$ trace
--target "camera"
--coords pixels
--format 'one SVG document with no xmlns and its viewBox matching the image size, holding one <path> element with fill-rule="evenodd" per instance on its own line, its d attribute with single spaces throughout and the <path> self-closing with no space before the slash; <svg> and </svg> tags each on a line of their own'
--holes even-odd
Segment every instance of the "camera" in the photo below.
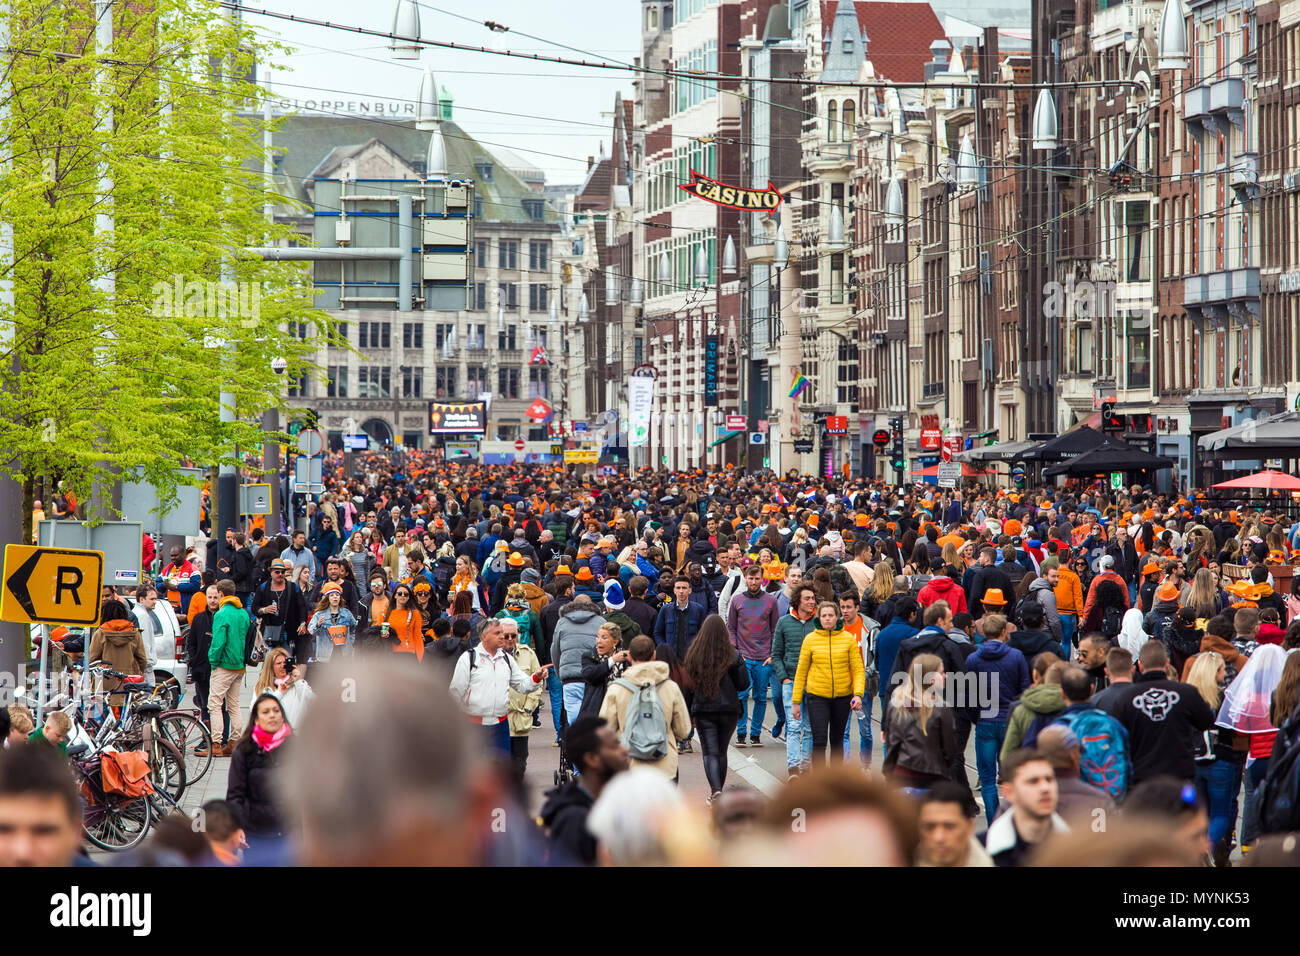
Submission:
<svg viewBox="0 0 1300 956">
<path fill-rule="evenodd" d="M 284 671 L 286 675 L 291 674 L 296 669 L 297 665 L 296 659 L 291 655 L 284 658 Z"/>
<path fill-rule="evenodd" d="M 278 375 L 284 375 L 287 369 L 287 360 L 282 357 L 277 357 L 271 360 L 270 366 L 273 372 Z"/>
</svg>

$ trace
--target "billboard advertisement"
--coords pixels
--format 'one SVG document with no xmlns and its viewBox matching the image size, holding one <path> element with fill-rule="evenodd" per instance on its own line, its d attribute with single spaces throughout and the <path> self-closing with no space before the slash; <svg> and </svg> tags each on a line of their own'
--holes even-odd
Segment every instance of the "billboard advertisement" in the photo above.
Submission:
<svg viewBox="0 0 1300 956">
<path fill-rule="evenodd" d="M 450 434 L 486 434 L 486 404 L 482 402 L 449 402 L 429 401 L 429 435 Z"/>
</svg>

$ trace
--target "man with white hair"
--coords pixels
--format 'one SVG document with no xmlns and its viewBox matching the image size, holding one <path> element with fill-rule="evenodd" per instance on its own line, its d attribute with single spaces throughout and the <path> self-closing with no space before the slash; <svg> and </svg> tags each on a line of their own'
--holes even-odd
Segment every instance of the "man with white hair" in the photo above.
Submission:
<svg viewBox="0 0 1300 956">
<path fill-rule="evenodd" d="M 600 793 L 587 816 L 586 827 L 597 842 L 598 860 L 605 865 L 630 866 L 666 865 L 672 862 L 666 850 L 666 837 L 682 812 L 684 800 L 678 787 L 667 777 L 648 767 L 634 767 L 613 777 Z"/>
<path fill-rule="evenodd" d="M 550 664 L 543 666 L 531 675 L 525 674 L 512 655 L 504 649 L 505 637 L 501 619 L 489 618 L 479 622 L 479 643 L 461 655 L 456 664 L 450 687 L 452 696 L 472 723 L 482 727 L 491 746 L 507 758 L 511 751 L 508 718 L 510 689 L 522 694 L 529 694 L 545 681 Z"/>
</svg>

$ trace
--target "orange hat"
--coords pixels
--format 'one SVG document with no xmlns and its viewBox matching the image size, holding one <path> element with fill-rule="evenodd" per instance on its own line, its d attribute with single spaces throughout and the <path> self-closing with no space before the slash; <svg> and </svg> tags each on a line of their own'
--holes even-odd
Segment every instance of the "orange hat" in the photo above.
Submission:
<svg viewBox="0 0 1300 956">
<path fill-rule="evenodd" d="M 864 527 L 864 528 L 869 526 L 869 517 L 864 514 L 858 514 L 855 520 L 855 527 Z"/>
<path fill-rule="evenodd" d="M 577 570 L 576 579 L 580 581 L 589 581 L 594 580 L 594 576 L 589 566 L 584 565 Z"/>
<path fill-rule="evenodd" d="M 1145 564 L 1142 569 L 1141 574 L 1143 576 L 1154 573 L 1160 572 L 1161 568 L 1157 563 L 1152 561 Z"/>
<path fill-rule="evenodd" d="M 1022 524 L 1016 519 L 1012 518 L 1007 520 L 1003 526 L 1003 532 L 1013 536 L 1021 534 L 1022 530 Z"/>
<path fill-rule="evenodd" d="M 775 560 L 763 566 L 763 573 L 766 580 L 778 581 L 783 579 L 788 569 L 788 565 L 778 560 Z"/>
<path fill-rule="evenodd" d="M 1266 563 L 1285 563 L 1286 559 L 1284 552 L 1277 549 L 1273 549 L 1268 552 Z"/>
<path fill-rule="evenodd" d="M 807 522 L 810 526 L 815 528 L 819 527 L 819 516 L 815 514 L 807 516 Z"/>
<path fill-rule="evenodd" d="M 1148 508 L 1143 511 L 1142 516 L 1143 520 L 1151 520 L 1154 516 L 1155 513 L 1153 509 Z"/>
<path fill-rule="evenodd" d="M 320 592 L 322 597 L 329 593 L 334 592 L 342 593 L 342 589 L 340 584 L 332 582 L 323 585 Z"/>
<path fill-rule="evenodd" d="M 1001 590 L 997 588 L 991 588 L 985 592 L 981 600 L 982 604 L 1001 607 L 1006 605 L 1007 602 Z"/>
<path fill-rule="evenodd" d="M 507 563 L 513 567 L 522 567 L 524 563 L 524 560 L 520 552 L 515 551 L 510 553 Z"/>
<path fill-rule="evenodd" d="M 1158 601 L 1164 601 L 1177 600 L 1180 593 L 1176 585 L 1171 582 L 1167 582 L 1159 587 L 1156 591 L 1155 596 Z"/>
<path fill-rule="evenodd" d="M 432 589 L 427 580 L 422 580 L 414 585 L 413 590 L 415 592 L 431 591 Z"/>
<path fill-rule="evenodd" d="M 556 567 L 554 575 L 557 577 L 563 575 L 572 576 L 574 572 L 566 565 L 562 564 Z"/>
<path fill-rule="evenodd" d="M 503 540 L 498 540 L 495 546 L 495 550 L 498 552 L 509 552 L 509 544 Z"/>
</svg>

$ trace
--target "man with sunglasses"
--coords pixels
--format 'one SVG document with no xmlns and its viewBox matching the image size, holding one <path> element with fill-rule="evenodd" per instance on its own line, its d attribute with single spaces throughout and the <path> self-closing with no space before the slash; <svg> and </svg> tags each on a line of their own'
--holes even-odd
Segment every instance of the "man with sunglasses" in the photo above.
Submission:
<svg viewBox="0 0 1300 956">
<path fill-rule="evenodd" d="M 272 561 L 270 567 L 270 580 L 263 584 L 254 595 L 252 607 L 253 617 L 261 622 L 263 639 L 269 647 L 293 645 L 295 657 L 304 662 L 310 657 L 310 639 L 307 634 L 308 615 L 305 598 L 295 584 L 287 579 L 292 566 L 289 561 L 279 558 Z"/>
</svg>

